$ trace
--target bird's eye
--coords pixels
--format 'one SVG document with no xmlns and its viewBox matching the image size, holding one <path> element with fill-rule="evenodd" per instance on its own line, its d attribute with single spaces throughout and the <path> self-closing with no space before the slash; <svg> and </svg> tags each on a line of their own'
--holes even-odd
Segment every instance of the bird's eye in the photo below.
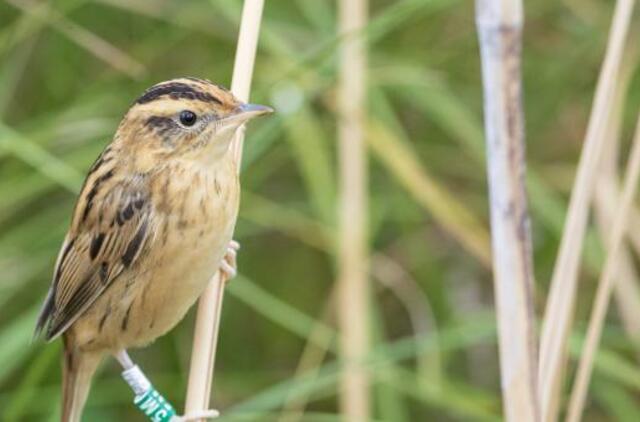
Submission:
<svg viewBox="0 0 640 422">
<path fill-rule="evenodd" d="M 189 110 L 185 110 L 180 113 L 180 121 L 183 125 L 187 126 L 191 126 L 196 123 L 197 118 L 196 114 L 193 112 Z"/>
</svg>

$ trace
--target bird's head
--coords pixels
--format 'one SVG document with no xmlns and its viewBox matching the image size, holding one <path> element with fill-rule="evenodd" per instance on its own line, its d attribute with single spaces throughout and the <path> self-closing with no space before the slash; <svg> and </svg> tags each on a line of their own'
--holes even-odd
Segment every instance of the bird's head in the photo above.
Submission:
<svg viewBox="0 0 640 422">
<path fill-rule="evenodd" d="M 270 107 L 243 103 L 225 88 L 205 80 L 193 78 L 179 78 L 159 83 L 146 90 L 135 102 L 122 120 L 115 139 L 131 150 L 132 154 L 145 154 L 151 159 L 170 159 L 174 158 L 201 162 L 205 164 L 210 164 L 226 156 L 232 139 L 238 128 L 252 118 L 273 112 Z"/>
</svg>

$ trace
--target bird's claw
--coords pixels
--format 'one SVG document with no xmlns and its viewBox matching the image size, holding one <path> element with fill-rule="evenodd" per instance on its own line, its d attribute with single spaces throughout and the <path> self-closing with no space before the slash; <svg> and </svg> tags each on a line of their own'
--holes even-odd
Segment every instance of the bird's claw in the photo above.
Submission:
<svg viewBox="0 0 640 422">
<path fill-rule="evenodd" d="M 209 410 L 192 412 L 191 412 L 184 415 L 175 417 L 172 421 L 180 422 L 184 422 L 195 421 L 203 419 L 214 419 L 220 416 L 219 411 L 212 409 Z"/>
<path fill-rule="evenodd" d="M 220 267 L 221 272 L 225 275 L 225 279 L 228 281 L 235 277 L 237 274 L 237 264 L 236 260 L 237 256 L 237 252 L 241 246 L 237 241 L 233 240 L 228 245 L 226 253 L 221 262 Z"/>
</svg>

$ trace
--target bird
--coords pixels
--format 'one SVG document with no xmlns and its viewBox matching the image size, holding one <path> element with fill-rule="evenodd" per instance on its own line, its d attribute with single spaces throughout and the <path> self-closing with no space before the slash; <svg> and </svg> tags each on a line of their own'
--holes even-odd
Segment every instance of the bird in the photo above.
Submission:
<svg viewBox="0 0 640 422">
<path fill-rule="evenodd" d="M 231 143 L 238 129 L 255 117 L 274 112 L 271 107 L 242 102 L 222 86 L 204 79 L 185 77 L 154 84 L 135 100 L 121 121 L 112 140 L 90 168 L 74 208 L 69 229 L 65 237 L 54 268 L 51 285 L 36 324 L 36 333 L 49 342 L 62 336 L 63 347 L 62 422 L 79 422 L 88 395 L 92 377 L 103 359 L 111 355 L 121 361 L 129 359 L 126 350 L 146 346 L 173 328 L 184 316 L 204 290 L 212 276 L 219 270 L 229 277 L 235 276 L 235 257 L 238 245 L 232 238 L 239 207 L 240 185 Z"/>
</svg>

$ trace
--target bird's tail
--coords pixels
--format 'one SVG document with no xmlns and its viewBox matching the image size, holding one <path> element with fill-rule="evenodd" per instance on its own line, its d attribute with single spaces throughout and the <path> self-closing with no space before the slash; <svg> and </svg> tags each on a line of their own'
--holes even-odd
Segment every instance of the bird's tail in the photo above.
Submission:
<svg viewBox="0 0 640 422">
<path fill-rule="evenodd" d="M 102 353 L 85 352 L 81 352 L 74 347 L 66 336 L 64 336 L 63 376 L 62 393 L 62 411 L 61 422 L 80 422 L 84 405 L 86 401 L 90 387 L 92 378 L 102 359 Z"/>
</svg>

